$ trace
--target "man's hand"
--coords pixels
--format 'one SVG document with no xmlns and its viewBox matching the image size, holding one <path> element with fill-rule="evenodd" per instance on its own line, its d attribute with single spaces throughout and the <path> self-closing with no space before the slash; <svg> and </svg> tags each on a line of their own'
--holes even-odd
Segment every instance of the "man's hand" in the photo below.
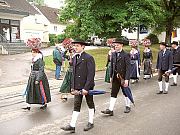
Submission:
<svg viewBox="0 0 180 135">
<path fill-rule="evenodd" d="M 79 95 L 81 93 L 77 90 L 71 89 L 71 94 L 74 95 Z"/>
<path fill-rule="evenodd" d="M 88 93 L 88 91 L 83 89 L 82 91 L 82 95 L 87 95 Z"/>
<path fill-rule="evenodd" d="M 129 80 L 125 80 L 124 87 L 128 87 L 129 83 Z"/>
</svg>

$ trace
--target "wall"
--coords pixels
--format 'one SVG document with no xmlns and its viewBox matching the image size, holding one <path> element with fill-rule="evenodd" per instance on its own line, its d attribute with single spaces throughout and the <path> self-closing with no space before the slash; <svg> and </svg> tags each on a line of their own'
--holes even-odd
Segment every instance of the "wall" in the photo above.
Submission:
<svg viewBox="0 0 180 135">
<path fill-rule="evenodd" d="M 47 25 L 49 25 L 49 23 L 47 19 L 42 15 L 30 15 L 30 16 L 23 18 L 21 22 L 21 38 L 26 42 L 28 38 L 37 37 L 37 38 L 41 38 L 42 42 L 49 42 L 48 29 Z"/>
<path fill-rule="evenodd" d="M 137 31 L 133 32 L 134 33 L 129 33 L 128 30 L 123 30 L 122 32 L 122 36 L 124 36 L 128 38 L 129 39 L 137 39 Z M 139 34 L 139 39 L 141 40 L 148 36 L 151 32 L 152 31 L 148 30 L 148 33 L 144 34 Z"/>
<path fill-rule="evenodd" d="M 48 27 L 49 34 L 57 34 L 55 35 L 63 34 L 65 29 L 66 29 L 66 26 L 65 25 L 55 24 L 50 24 Z M 57 31 L 53 28 L 56 27 L 57 27 Z"/>
<path fill-rule="evenodd" d="M 164 42 L 165 41 L 166 33 L 167 32 L 162 32 L 158 37 L 160 42 Z M 180 28 L 177 28 L 177 37 L 175 37 L 173 38 L 172 36 L 172 41 L 179 41 L 180 43 Z"/>
</svg>

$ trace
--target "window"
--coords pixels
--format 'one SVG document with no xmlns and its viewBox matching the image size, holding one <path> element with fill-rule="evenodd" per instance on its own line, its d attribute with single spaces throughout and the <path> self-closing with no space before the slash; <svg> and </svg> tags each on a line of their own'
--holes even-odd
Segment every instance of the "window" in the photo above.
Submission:
<svg viewBox="0 0 180 135">
<path fill-rule="evenodd" d="M 54 31 L 57 32 L 57 26 L 54 26 Z"/>
<path fill-rule="evenodd" d="M 5 41 L 10 42 L 19 42 L 20 40 L 20 22 L 19 20 L 15 20 L 3 19 L 0 18 L 0 33 L 1 37 L 0 42 L 7 42 Z"/>
<path fill-rule="evenodd" d="M 18 42 L 20 39 L 20 31 L 18 26 L 12 26 L 11 29 L 11 38 L 12 42 Z"/>
<path fill-rule="evenodd" d="M 7 19 L 1 19 L 1 23 L 4 24 L 9 24 L 11 22 Z"/>
<path fill-rule="evenodd" d="M 19 26 L 20 25 L 20 21 L 18 20 L 11 20 L 11 25 Z"/>
</svg>

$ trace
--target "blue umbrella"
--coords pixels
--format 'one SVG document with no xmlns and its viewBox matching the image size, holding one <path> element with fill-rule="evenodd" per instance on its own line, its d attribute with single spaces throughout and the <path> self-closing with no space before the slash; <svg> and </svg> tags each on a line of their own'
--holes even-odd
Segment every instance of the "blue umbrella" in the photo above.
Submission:
<svg viewBox="0 0 180 135">
<path fill-rule="evenodd" d="M 127 96 L 129 99 L 133 104 L 135 107 L 135 103 L 132 95 L 131 89 L 128 87 L 123 87 L 123 89 L 122 90 L 126 97 Z"/>
<path fill-rule="evenodd" d="M 90 95 L 99 95 L 109 93 L 111 92 L 107 92 L 103 90 L 89 90 L 88 93 Z M 75 90 L 75 92 L 71 92 L 71 94 L 76 95 L 80 95 L 78 94 L 82 95 L 82 90 L 78 91 Z"/>
<path fill-rule="evenodd" d="M 178 67 L 177 67 L 173 67 L 171 71 L 172 74 L 177 68 L 178 70 Z"/>
<path fill-rule="evenodd" d="M 108 93 L 108 92 L 101 90 L 89 90 L 88 93 L 90 95 L 98 95 Z"/>
<path fill-rule="evenodd" d="M 27 95 L 27 85 L 23 90 L 22 97 L 23 95 L 23 97 Z"/>
</svg>

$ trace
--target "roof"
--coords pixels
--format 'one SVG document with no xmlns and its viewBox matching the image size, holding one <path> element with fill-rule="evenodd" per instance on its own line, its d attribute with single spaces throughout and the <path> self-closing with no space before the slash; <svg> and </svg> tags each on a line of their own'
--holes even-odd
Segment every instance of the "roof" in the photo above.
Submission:
<svg viewBox="0 0 180 135">
<path fill-rule="evenodd" d="M 60 9 L 48 7 L 46 6 L 42 6 L 36 5 L 36 6 L 41 12 L 50 22 L 55 24 L 59 24 L 58 17 L 59 10 L 58 12 L 58 10 Z"/>
<path fill-rule="evenodd" d="M 0 0 L 0 12 L 15 14 L 19 14 L 26 15 L 33 14 L 31 15 L 39 14 L 37 10 L 28 2 L 25 0 Z"/>
</svg>

